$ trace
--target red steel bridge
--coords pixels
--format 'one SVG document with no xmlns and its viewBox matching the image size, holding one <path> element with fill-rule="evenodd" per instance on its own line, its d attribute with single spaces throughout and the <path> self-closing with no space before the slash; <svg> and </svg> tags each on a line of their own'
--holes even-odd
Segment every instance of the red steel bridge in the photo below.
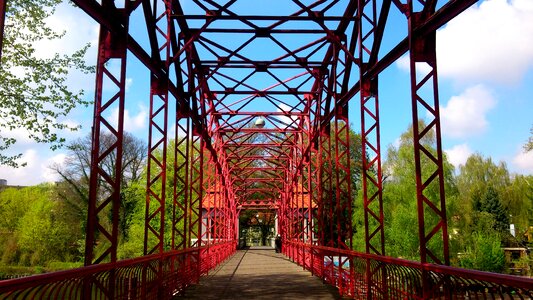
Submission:
<svg viewBox="0 0 533 300">
<path fill-rule="evenodd" d="M 239 237 L 238 219 L 241 212 L 252 209 L 275 212 L 285 255 L 326 282 L 335 285 L 344 296 L 364 299 L 533 299 L 533 280 L 450 267 L 444 189 L 436 55 L 435 50 L 436 30 L 476 2 L 472 0 L 321 0 L 317 1 L 291 0 L 263 2 L 276 9 L 261 10 L 261 5 L 245 0 L 125 0 L 72 0 L 76 5 L 100 24 L 94 113 L 91 173 L 84 268 L 0 282 L 0 299 L 168 299 L 177 295 L 235 252 Z M 412 111 L 417 207 L 420 260 L 416 262 L 386 256 L 382 195 L 383 185 L 380 137 L 379 75 L 407 52 L 410 63 L 410 95 Z M 125 94 L 128 61 L 133 55 L 150 73 L 149 118 L 144 256 L 127 260 L 117 260 L 122 175 L 121 166 L 124 112 L 128 104 Z M 353 167 L 356 163 L 361 169 L 365 253 L 352 251 Z M 362 161 L 352 161 L 350 144 L 348 103 L 357 103 L 362 143 Z M 392 25 L 388 23 L 391 13 L 402 14 L 405 35 L 397 38 L 398 43 L 385 45 L 383 38 Z M 135 13 L 144 24 L 148 36 L 141 41 L 130 33 L 131 17 Z M 432 137 L 438 151 L 427 150 L 421 140 Z M 112 157 L 116 171 L 107 173 L 101 165 Z M 114 137 L 113 143 L 101 143 L 99 136 L 106 131 Z M 109 118 L 110 111 L 119 108 L 118 122 Z M 419 115 L 428 118 L 427 125 L 418 124 Z M 436 185 L 437 196 L 426 191 Z"/>
</svg>

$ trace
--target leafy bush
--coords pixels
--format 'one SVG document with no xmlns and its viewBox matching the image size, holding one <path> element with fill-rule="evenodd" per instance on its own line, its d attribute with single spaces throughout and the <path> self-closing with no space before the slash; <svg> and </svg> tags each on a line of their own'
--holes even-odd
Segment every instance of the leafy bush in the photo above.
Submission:
<svg viewBox="0 0 533 300">
<path fill-rule="evenodd" d="M 465 268 L 493 272 L 502 272 L 505 265 L 505 256 L 501 246 L 500 237 L 496 234 L 489 234 L 481 232 L 477 232 L 472 235 L 473 243 L 468 247 L 464 256 L 460 260 L 460 265 Z"/>
</svg>

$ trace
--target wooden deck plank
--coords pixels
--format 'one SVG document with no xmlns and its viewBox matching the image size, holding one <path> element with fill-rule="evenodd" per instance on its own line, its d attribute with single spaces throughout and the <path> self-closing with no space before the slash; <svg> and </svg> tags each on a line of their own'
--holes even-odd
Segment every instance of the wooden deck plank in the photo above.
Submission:
<svg viewBox="0 0 533 300">
<path fill-rule="evenodd" d="M 249 250 L 240 250 L 223 264 L 201 279 L 199 284 L 191 287 L 181 296 L 175 299 L 341 299 L 336 288 L 323 283 L 318 277 L 312 276 L 310 272 L 304 270 L 299 266 L 293 263 L 283 255 L 276 253 L 272 250 L 259 250 L 251 249 Z"/>
</svg>

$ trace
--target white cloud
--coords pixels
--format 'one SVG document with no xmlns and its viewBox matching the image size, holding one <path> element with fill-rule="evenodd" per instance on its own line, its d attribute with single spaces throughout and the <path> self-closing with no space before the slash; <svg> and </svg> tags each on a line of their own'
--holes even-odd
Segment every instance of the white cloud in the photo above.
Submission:
<svg viewBox="0 0 533 300">
<path fill-rule="evenodd" d="M 458 82 L 474 82 L 485 81 L 504 84 L 515 84 L 523 79 L 526 72 L 533 67 L 533 7 L 532 0 L 485 0 L 479 6 L 474 5 L 451 21 L 442 29 L 437 32 L 437 56 L 439 76 L 451 78 Z M 405 55 L 396 61 L 397 68 L 409 72 L 409 56 Z M 420 65 L 421 71 L 427 71 L 425 67 Z"/>
<path fill-rule="evenodd" d="M 126 78 L 125 86 L 125 90 L 126 92 L 130 90 L 128 89 L 132 86 L 133 82 L 133 78 Z"/>
<path fill-rule="evenodd" d="M 451 21 L 441 30 L 437 34 L 437 51 L 440 75 L 453 78 L 460 81 L 467 80 L 485 80 L 496 83 L 512 84 L 521 80 L 528 69 L 533 67 L 533 19 L 533 0 L 485 0 L 479 6 L 475 5 Z"/>
<path fill-rule="evenodd" d="M 467 144 L 459 144 L 461 145 L 456 145 L 454 146 L 450 149 L 445 150 L 447 157 L 448 161 L 457 168 L 461 165 L 464 165 L 469 157 L 471 156 L 473 152 L 469 147 Z"/>
<path fill-rule="evenodd" d="M 47 182 L 54 182 L 59 180 L 60 179 L 56 172 L 51 169 L 50 167 L 56 165 L 60 165 L 60 166 L 64 165 L 67 155 L 63 153 L 60 153 L 46 160 L 45 163 L 41 164 L 41 166 L 42 178 Z"/>
<path fill-rule="evenodd" d="M 399 58 L 396 62 L 398 68 L 404 71 L 410 72 L 410 58 L 408 54 L 406 54 Z M 430 66 L 426 63 L 418 62 L 416 62 L 416 69 L 418 73 L 419 74 L 423 74 L 424 76 L 430 72 L 431 70 Z"/>
<path fill-rule="evenodd" d="M 132 132 L 143 129 L 145 128 L 148 120 L 148 112 L 146 107 L 139 105 L 139 110 L 137 114 L 132 116 L 129 110 L 125 108 L 124 115 L 124 131 Z M 110 117 L 109 118 L 110 122 L 114 125 L 118 124 L 118 120 L 119 108 L 113 109 Z"/>
<path fill-rule="evenodd" d="M 81 48 L 89 42 L 94 49 L 97 45 L 99 28 L 96 22 L 83 11 L 79 8 L 73 6 L 64 0 L 56 9 L 53 15 L 46 19 L 47 25 L 57 32 L 65 32 L 65 35 L 59 40 L 45 40 L 36 42 L 36 55 L 39 57 L 49 57 L 55 53 L 65 54 L 69 54 Z M 92 55 L 87 59 L 90 59 L 89 63 L 96 64 L 96 56 Z"/>
<path fill-rule="evenodd" d="M 91 45 L 86 55 L 85 60 L 89 66 L 96 64 L 99 27 L 97 23 L 83 11 L 79 8 L 75 7 L 66 1 L 64 2 L 58 5 L 54 14 L 46 19 L 47 25 L 55 31 L 60 33 L 65 32 L 65 34 L 61 39 L 49 40 L 43 40 L 35 42 L 36 56 L 40 58 L 48 58 L 57 53 L 63 55 L 69 55 L 80 49 L 89 43 Z M 71 69 L 68 76 L 67 83 L 72 90 L 80 90 L 78 89 L 90 90 L 94 89 L 94 74 L 85 74 L 77 70 Z"/>
<path fill-rule="evenodd" d="M 513 165 L 517 168 L 520 173 L 527 174 L 533 174 L 533 151 L 526 152 L 522 151 L 521 151 L 517 154 L 516 154 L 512 161 Z"/>
<path fill-rule="evenodd" d="M 9 148 L 12 149 L 22 146 L 26 146 L 34 144 L 35 142 L 30 136 L 30 131 L 26 127 L 20 126 L 10 130 L 6 120 L 0 119 L 0 128 L 1 132 L 0 136 L 10 138 L 15 138 L 17 143 Z M 78 136 L 80 132 L 72 131 L 67 129 L 63 130 L 59 130 L 50 126 L 50 132 L 57 133 L 61 137 L 69 139 Z M 68 119 L 61 121 L 57 119 L 49 118 L 54 123 L 58 123 L 67 125 L 71 128 L 75 128 L 80 125 L 78 122 Z M 3 114 L 10 115 L 10 111 L 5 108 L 0 108 L 0 112 Z M 43 118 L 39 118 L 39 121 L 42 122 Z"/>
<path fill-rule="evenodd" d="M 34 185 L 45 182 L 53 182 L 59 179 L 57 176 L 49 167 L 55 164 L 63 164 L 66 155 L 62 153 L 57 154 L 54 156 L 48 156 L 54 153 L 51 150 L 43 151 L 36 149 L 29 149 L 24 152 L 20 161 L 28 163 L 25 167 L 13 168 L 5 166 L 0 166 L 0 178 L 7 180 L 9 185 L 16 185 L 25 186 Z"/>
<path fill-rule="evenodd" d="M 172 123 L 170 127 L 168 127 L 168 131 L 167 136 L 168 139 L 174 139 L 176 134 L 176 122 Z M 178 139 L 182 138 L 187 136 L 186 132 L 180 127 L 178 127 Z"/>
<path fill-rule="evenodd" d="M 12 168 L 0 165 L 0 177 L 7 180 L 9 185 L 29 185 L 39 183 L 38 178 L 39 177 L 35 171 L 35 165 L 37 165 L 37 151 L 33 149 L 27 149 L 23 154 L 21 161 L 27 163 L 26 167 Z"/>
<path fill-rule="evenodd" d="M 399 148 L 401 144 L 401 137 L 397 137 L 392 144 L 393 147 L 397 149 L 399 149 Z"/>
<path fill-rule="evenodd" d="M 282 116 L 276 116 L 275 118 L 281 122 L 286 128 L 294 128 L 298 127 L 298 117 Z M 280 103 L 277 112 L 282 112 L 291 114 L 291 108 L 290 106 L 282 103 Z M 284 127 L 280 125 L 276 125 L 279 126 Z"/>
<path fill-rule="evenodd" d="M 459 138 L 478 135 L 485 131 L 489 124 L 486 118 L 486 114 L 496 105 L 496 101 L 490 91 L 482 85 L 477 85 L 466 89 L 461 95 L 451 97 L 446 106 L 440 107 L 441 118 L 442 122 L 443 134 L 450 137 Z"/>
</svg>

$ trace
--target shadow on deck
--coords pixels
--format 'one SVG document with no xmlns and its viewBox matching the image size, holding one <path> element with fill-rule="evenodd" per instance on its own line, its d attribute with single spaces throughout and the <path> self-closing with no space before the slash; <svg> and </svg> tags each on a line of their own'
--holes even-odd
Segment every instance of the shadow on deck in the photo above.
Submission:
<svg viewBox="0 0 533 300">
<path fill-rule="evenodd" d="M 202 277 L 199 284 L 188 288 L 183 295 L 174 299 L 342 299 L 335 287 L 322 283 L 320 278 L 312 276 L 310 272 L 293 263 L 284 255 L 277 253 L 271 248 L 252 248 L 239 251 L 220 266 L 210 272 L 208 276 Z"/>
</svg>

